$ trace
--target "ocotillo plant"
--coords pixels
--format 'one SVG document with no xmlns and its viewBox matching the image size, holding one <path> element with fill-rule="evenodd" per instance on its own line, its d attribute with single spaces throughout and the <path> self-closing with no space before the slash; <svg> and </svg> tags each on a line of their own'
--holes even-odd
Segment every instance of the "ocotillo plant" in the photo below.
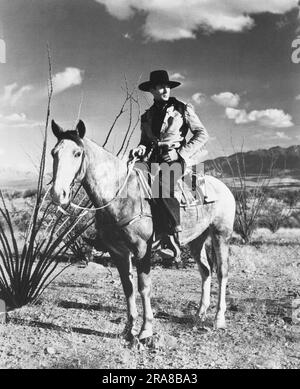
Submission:
<svg viewBox="0 0 300 389">
<path fill-rule="evenodd" d="M 49 71 L 48 94 L 48 101 L 44 136 L 35 201 L 30 222 L 22 242 L 18 245 L 18 232 L 15 227 L 1 191 L 0 195 L 2 203 L 0 210 L 1 219 L 0 224 L 0 296 L 10 308 L 16 308 L 35 301 L 45 289 L 62 270 L 57 271 L 58 264 L 57 257 L 65 253 L 70 245 L 77 239 L 80 234 L 90 226 L 93 221 L 89 218 L 75 233 L 75 228 L 82 219 L 85 211 L 81 210 L 69 214 L 60 213 L 58 217 L 53 216 L 53 206 L 50 201 L 47 202 L 48 191 L 44 194 L 43 187 L 47 144 L 48 126 L 53 89 L 52 86 L 50 53 L 48 48 Z"/>
</svg>

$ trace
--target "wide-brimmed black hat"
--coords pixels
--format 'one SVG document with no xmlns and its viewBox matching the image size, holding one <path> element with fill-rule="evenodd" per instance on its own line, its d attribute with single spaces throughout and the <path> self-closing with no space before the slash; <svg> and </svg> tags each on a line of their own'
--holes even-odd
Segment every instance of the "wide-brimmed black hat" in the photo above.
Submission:
<svg viewBox="0 0 300 389">
<path fill-rule="evenodd" d="M 146 82 L 144 82 L 139 85 L 139 89 L 143 91 L 149 91 L 150 89 L 151 88 L 161 84 L 167 84 L 171 89 L 181 85 L 181 83 L 176 81 L 173 81 L 169 80 L 169 77 L 167 71 L 163 70 L 155 70 L 157 71 L 152 71 L 150 74 L 150 80 Z"/>
</svg>

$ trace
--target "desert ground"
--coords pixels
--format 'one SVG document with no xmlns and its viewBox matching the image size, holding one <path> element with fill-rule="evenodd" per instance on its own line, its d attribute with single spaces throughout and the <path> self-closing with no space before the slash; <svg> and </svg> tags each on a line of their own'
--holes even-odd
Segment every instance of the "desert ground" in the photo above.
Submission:
<svg viewBox="0 0 300 389">
<path fill-rule="evenodd" d="M 87 266 L 76 264 L 70 265 L 49 287 L 35 305 L 28 305 L 8 313 L 7 322 L 0 325 L 0 368 L 67 369 L 89 368 L 113 369 L 160 369 L 164 368 L 177 369 L 189 368 L 208 369 L 296 369 L 300 367 L 300 287 L 300 229 L 281 229 L 274 234 L 263 228 L 255 232 L 251 245 L 242 245 L 236 237 L 231 245 L 230 274 L 227 293 L 227 330 L 217 330 L 213 328 L 217 291 L 217 279 L 214 273 L 212 291 L 212 303 L 209 312 L 209 319 L 205 326 L 200 325 L 195 317 L 200 298 L 201 282 L 197 267 L 186 250 L 183 259 L 184 268 L 164 268 L 164 261 L 153 263 L 152 277 L 153 281 L 152 302 L 155 317 L 153 342 L 149 347 L 139 343 L 129 343 L 121 337 L 126 319 L 126 305 L 117 270 L 112 266 L 105 267 L 95 262 L 89 262 Z M 141 301 L 138 296 L 138 308 L 141 315 Z M 59 264 L 61 269 L 66 264 Z"/>
</svg>

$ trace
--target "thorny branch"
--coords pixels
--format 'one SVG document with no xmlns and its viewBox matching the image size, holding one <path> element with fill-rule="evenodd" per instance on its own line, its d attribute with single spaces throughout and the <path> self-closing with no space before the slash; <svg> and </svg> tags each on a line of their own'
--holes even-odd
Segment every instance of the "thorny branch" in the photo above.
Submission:
<svg viewBox="0 0 300 389">
<path fill-rule="evenodd" d="M 139 122 L 140 111 L 140 107 L 137 94 L 137 86 L 140 80 L 140 78 L 130 91 L 126 76 L 124 76 L 125 87 L 122 87 L 122 90 L 125 91 L 125 98 L 119 112 L 116 116 L 108 132 L 102 147 L 106 146 L 114 128 L 117 122 L 122 115 L 127 111 L 125 108 L 129 103 L 129 119 L 127 129 L 124 136 L 120 147 L 116 155 L 119 156 L 123 150 L 122 156 L 124 156 L 128 148 L 130 141 L 135 130 Z M 138 108 L 138 118 L 133 128 L 131 129 L 133 117 L 133 111 L 134 103 Z M 126 146 L 124 150 L 124 148 L 126 142 Z"/>
</svg>

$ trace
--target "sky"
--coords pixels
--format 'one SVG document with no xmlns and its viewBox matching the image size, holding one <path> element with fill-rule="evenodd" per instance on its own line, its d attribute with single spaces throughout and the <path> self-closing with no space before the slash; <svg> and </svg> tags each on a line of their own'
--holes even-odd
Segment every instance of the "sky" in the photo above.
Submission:
<svg viewBox="0 0 300 389">
<path fill-rule="evenodd" d="M 168 70 L 171 79 L 179 81 L 183 84 L 172 91 L 172 95 L 185 102 L 191 102 L 211 137 L 207 145 L 208 158 L 231 154 L 235 151 L 300 144 L 300 62 L 291 60 L 300 36 L 297 0 L 108 0 L 0 0 L 0 166 L 11 166 L 25 170 L 33 169 L 40 155 L 46 115 L 48 69 L 47 42 L 50 48 L 54 91 L 50 116 L 65 129 L 72 128 L 79 117 L 86 123 L 87 136 L 101 144 L 120 109 L 125 97 L 125 78 L 129 89 L 140 82 L 148 80 L 150 71 L 160 69 Z M 112 152 L 118 151 L 129 122 L 129 111 L 123 114 L 115 127 L 107 147 Z M 153 103 L 150 93 L 138 92 L 141 113 Z M 138 125 L 130 143 L 131 149 L 139 142 L 140 130 Z M 137 105 L 133 106 L 133 124 L 138 114 Z M 49 136 L 49 147 L 54 146 L 55 140 L 51 132 Z"/>
</svg>

